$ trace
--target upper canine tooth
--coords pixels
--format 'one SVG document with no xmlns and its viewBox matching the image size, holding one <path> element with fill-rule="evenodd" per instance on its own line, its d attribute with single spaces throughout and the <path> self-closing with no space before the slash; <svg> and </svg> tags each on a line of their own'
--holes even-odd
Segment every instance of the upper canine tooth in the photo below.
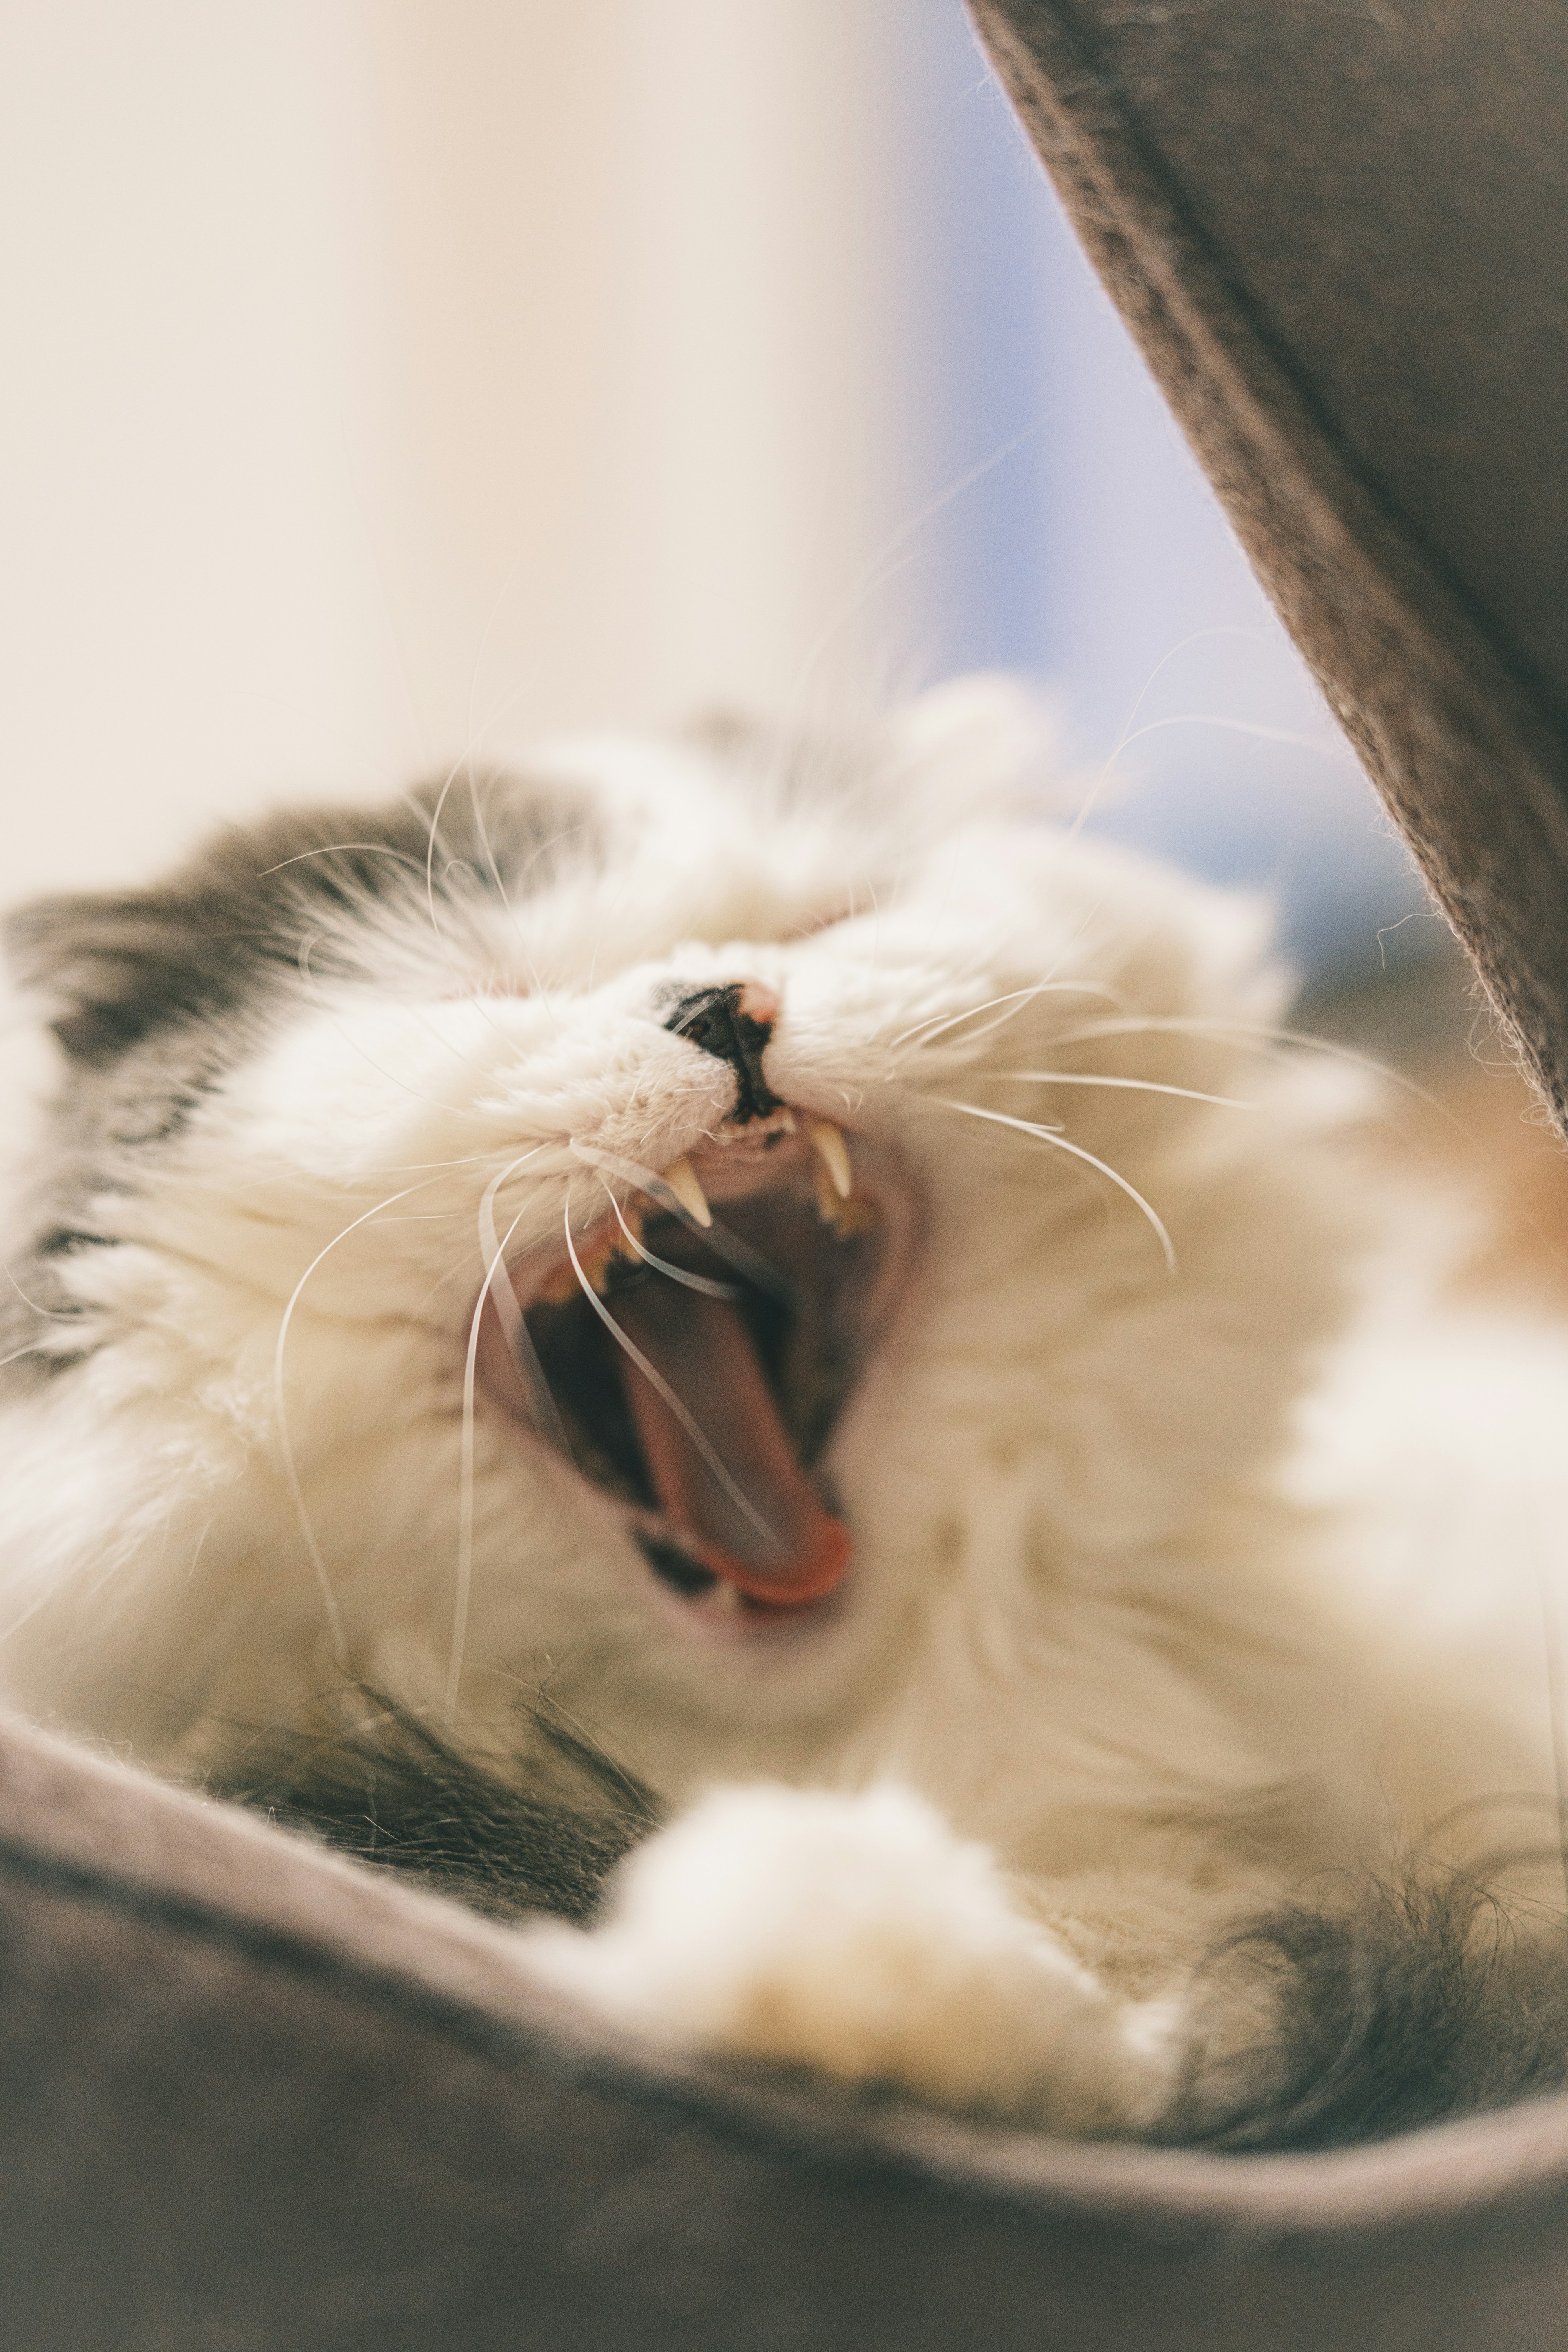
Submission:
<svg viewBox="0 0 1568 2352">
<path fill-rule="evenodd" d="M 848 1152 L 842 1131 L 833 1123 L 814 1118 L 809 1125 L 810 1140 L 827 1171 L 837 1196 L 847 1201 L 853 1190 L 853 1177 Z"/>
<path fill-rule="evenodd" d="M 661 1181 L 701 1227 L 711 1225 L 711 1213 L 689 1158 L 684 1155 L 669 1164 L 662 1172 Z"/>
</svg>

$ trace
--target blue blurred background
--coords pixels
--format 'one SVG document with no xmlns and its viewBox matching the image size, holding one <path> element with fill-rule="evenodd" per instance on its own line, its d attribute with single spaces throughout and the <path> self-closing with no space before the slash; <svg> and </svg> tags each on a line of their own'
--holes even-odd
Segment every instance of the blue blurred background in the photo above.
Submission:
<svg viewBox="0 0 1568 2352">
<path fill-rule="evenodd" d="M 1100 782 L 1092 823 L 1224 881 L 1266 886 L 1279 897 L 1286 943 L 1312 982 L 1350 984 L 1430 952 L 1447 929 L 1432 917 L 1408 856 L 1376 804 L 1061 214 L 955 0 L 926 0 L 908 12 L 928 173 L 912 249 L 927 335 L 924 473 L 931 484 L 963 483 L 921 533 L 921 603 L 932 616 L 933 669 L 1016 668 L 1062 687 L 1072 754 Z"/>
</svg>

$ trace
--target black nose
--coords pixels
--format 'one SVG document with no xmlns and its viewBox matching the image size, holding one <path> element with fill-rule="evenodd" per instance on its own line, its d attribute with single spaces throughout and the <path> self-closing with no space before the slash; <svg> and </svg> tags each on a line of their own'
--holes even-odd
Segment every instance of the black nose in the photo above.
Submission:
<svg viewBox="0 0 1568 2352">
<path fill-rule="evenodd" d="M 773 992 L 757 982 L 744 982 L 720 987 L 709 986 L 681 993 L 665 1017 L 663 1026 L 733 1068 L 738 1085 L 732 1118 L 738 1124 L 766 1116 L 782 1106 L 763 1077 L 762 1056 L 770 1039 L 778 1007 Z"/>
</svg>

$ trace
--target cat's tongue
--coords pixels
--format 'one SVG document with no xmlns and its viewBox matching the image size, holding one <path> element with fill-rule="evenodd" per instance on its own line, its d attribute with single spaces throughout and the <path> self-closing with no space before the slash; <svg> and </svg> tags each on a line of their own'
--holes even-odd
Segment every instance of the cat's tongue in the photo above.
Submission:
<svg viewBox="0 0 1568 2352">
<path fill-rule="evenodd" d="M 848 1529 L 824 1510 L 799 1465 L 744 1319 L 733 1305 L 652 1282 L 615 1299 L 616 1318 L 681 1404 L 739 1494 L 719 1476 L 680 1415 L 639 1369 L 622 1353 L 619 1364 L 637 1435 L 664 1513 L 705 1567 L 754 1600 L 780 1607 L 798 1607 L 821 1597 L 837 1586 L 849 1562 Z"/>
</svg>

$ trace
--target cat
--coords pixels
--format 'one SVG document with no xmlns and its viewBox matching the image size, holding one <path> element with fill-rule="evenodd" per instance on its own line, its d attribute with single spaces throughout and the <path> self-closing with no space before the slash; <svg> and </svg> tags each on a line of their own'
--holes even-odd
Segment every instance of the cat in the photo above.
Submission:
<svg viewBox="0 0 1568 2352">
<path fill-rule="evenodd" d="M 725 720 L 665 740 L 592 740 L 546 750 L 526 774 L 459 772 L 378 812 L 306 810 L 225 833 L 158 887 L 42 900 L 10 919 L 11 956 L 51 1017 L 64 1073 L 32 1177 L 15 1201 L 0 1342 L 0 1683 L 9 1705 L 429 1875 L 517 1919 L 518 1967 L 657 2042 L 794 2067 L 1051 2131 L 1283 2147 L 1363 2137 L 1558 2081 L 1566 2052 L 1549 1616 L 1568 1347 L 1553 1328 L 1433 1302 L 1440 1221 L 1368 1173 L 1366 1080 L 1278 1044 L 1289 993 L 1266 911 L 1040 814 L 1018 697 L 984 681 L 935 694 L 877 726 L 801 739 Z"/>
</svg>

